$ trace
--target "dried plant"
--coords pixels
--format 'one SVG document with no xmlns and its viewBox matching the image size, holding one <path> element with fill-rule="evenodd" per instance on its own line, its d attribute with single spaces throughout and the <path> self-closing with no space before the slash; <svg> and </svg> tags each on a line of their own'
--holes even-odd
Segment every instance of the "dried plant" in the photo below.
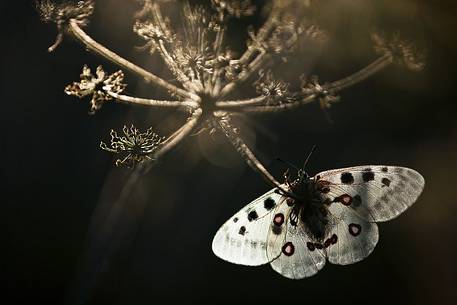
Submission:
<svg viewBox="0 0 457 305">
<path fill-rule="evenodd" d="M 81 80 L 66 87 L 65 92 L 80 98 L 91 97 L 91 114 L 108 101 L 145 105 L 158 108 L 174 108 L 189 115 L 185 123 L 168 137 L 161 137 L 149 130 L 142 134 L 134 127 L 123 129 L 124 137 L 112 131 L 111 148 L 102 142 L 101 147 L 109 152 L 126 154 L 115 164 L 133 167 L 141 163 L 141 168 L 149 168 L 155 161 L 174 148 L 184 139 L 193 133 L 208 129 L 212 132 L 221 131 L 250 166 L 274 186 L 280 185 L 264 167 L 240 136 L 231 119 L 239 113 L 273 113 L 287 111 L 317 101 L 324 110 L 339 100 L 340 91 L 361 82 L 392 63 L 400 63 L 412 70 L 420 70 L 423 66 L 422 59 L 411 45 L 396 35 L 390 38 L 374 32 L 373 39 L 379 58 L 353 74 L 339 80 L 320 83 L 316 75 L 297 75 L 298 88 L 274 75 L 273 70 L 276 65 L 283 62 L 295 52 L 301 52 L 300 45 L 306 43 L 321 42 L 326 39 L 325 33 L 303 14 L 313 2 L 308 1 L 286 0 L 270 1 L 266 7 L 267 15 L 263 24 L 256 29 L 249 27 L 245 51 L 239 56 L 226 44 L 230 18 L 243 18 L 254 14 L 260 9 L 247 0 L 212 0 L 210 8 L 169 0 L 142 0 L 142 8 L 136 15 L 133 30 L 144 42 L 143 49 L 160 57 L 174 76 L 174 81 L 168 81 L 123 58 L 91 38 L 83 29 L 94 9 L 94 0 L 87 0 L 57 5 L 47 0 L 37 3 L 42 19 L 47 22 L 51 21 L 57 23 L 58 33 L 56 41 L 48 50 L 53 51 L 60 43 L 64 34 L 78 40 L 90 51 L 137 75 L 153 86 L 164 89 L 170 96 L 169 100 L 158 100 L 125 95 L 124 75 L 122 71 L 109 75 L 99 66 L 94 77 L 88 67 L 84 67 Z M 181 25 L 163 14 L 163 7 L 174 4 L 181 5 Z M 238 87 L 252 85 L 258 95 L 249 97 L 239 97 Z"/>
</svg>

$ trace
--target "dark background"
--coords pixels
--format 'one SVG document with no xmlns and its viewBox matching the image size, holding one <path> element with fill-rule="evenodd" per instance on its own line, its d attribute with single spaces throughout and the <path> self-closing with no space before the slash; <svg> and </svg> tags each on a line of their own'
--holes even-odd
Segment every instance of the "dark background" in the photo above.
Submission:
<svg viewBox="0 0 457 305">
<path fill-rule="evenodd" d="M 361 164 L 386 164 L 412 167 L 422 173 L 426 181 L 424 193 L 413 207 L 394 221 L 380 225 L 380 240 L 374 252 L 365 261 L 349 266 L 327 265 L 317 276 L 299 281 L 286 280 L 267 266 L 252 268 L 234 265 L 218 259 L 211 252 L 212 237 L 221 224 L 244 205 L 267 190 L 268 186 L 258 175 L 250 170 L 219 134 L 212 140 L 207 133 L 189 139 L 139 182 L 127 202 L 115 203 L 130 174 L 129 170 L 114 168 L 112 156 L 98 148 L 100 140 L 109 140 L 109 131 L 134 122 L 141 129 L 154 125 L 160 131 L 170 131 L 181 118 L 172 113 L 107 103 L 95 116 L 87 116 L 88 102 L 64 95 L 64 86 L 77 79 L 84 63 L 94 68 L 100 63 L 110 72 L 117 68 L 68 39 L 52 54 L 45 52 L 57 33 L 54 26 L 41 23 L 31 1 L 1 1 L 2 18 L 1 109 L 0 155 L 2 246 L 2 287 L 5 291 L 0 297 L 3 304 L 151 304 L 159 302 L 189 304 L 205 301 L 221 303 L 321 303 L 340 302 L 347 304 L 456 304 L 456 229 L 457 135 L 455 89 L 456 45 L 456 13 L 454 1 L 353 1 L 325 1 L 318 16 L 331 34 L 331 41 L 312 57 L 314 72 L 324 80 L 334 80 L 360 68 L 375 58 L 366 31 L 373 24 L 384 29 L 396 28 L 415 35 L 419 44 L 427 50 L 427 67 L 420 73 L 411 73 L 400 67 L 390 67 L 367 81 L 342 93 L 342 101 L 329 111 L 334 123 L 330 125 L 317 105 L 310 105 L 289 113 L 248 116 L 242 119 L 242 133 L 268 168 L 279 178 L 285 168 L 274 160 L 278 157 L 300 164 L 313 143 L 318 147 L 308 167 L 311 174 L 328 169 Z M 160 75 L 166 73 L 158 58 L 133 50 L 141 42 L 131 33 L 132 15 L 137 5 L 129 1 L 97 0 L 96 11 L 87 30 L 94 38 L 124 56 Z M 150 88 L 127 72 L 128 92 L 144 96 L 162 97 L 164 93 Z M 230 35 L 240 46 L 245 37 L 244 23 L 237 23 Z M 311 61 L 306 56 L 297 56 L 294 62 Z M 257 23 L 260 17 L 255 16 L 247 21 Z"/>
</svg>

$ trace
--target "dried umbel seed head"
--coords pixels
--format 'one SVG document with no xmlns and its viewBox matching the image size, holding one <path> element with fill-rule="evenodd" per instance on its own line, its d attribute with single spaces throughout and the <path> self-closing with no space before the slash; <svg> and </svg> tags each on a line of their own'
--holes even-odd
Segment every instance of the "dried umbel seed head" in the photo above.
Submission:
<svg viewBox="0 0 457 305">
<path fill-rule="evenodd" d="M 402 38 L 399 33 L 395 33 L 389 37 L 381 33 L 375 32 L 370 35 L 374 43 L 374 47 L 375 51 L 379 54 L 387 54 L 393 57 L 393 60 L 397 63 L 406 66 L 409 70 L 414 71 L 418 71 L 422 70 L 425 66 L 425 55 L 421 52 L 410 42 Z"/>
<path fill-rule="evenodd" d="M 108 101 L 114 98 L 109 94 L 119 94 L 123 92 L 127 85 L 123 83 L 124 75 L 120 70 L 108 76 L 101 66 L 98 66 L 95 75 L 93 75 L 89 67 L 85 65 L 80 76 L 81 80 L 80 82 L 75 82 L 65 87 L 65 94 L 71 95 L 83 98 L 87 96 L 91 96 L 91 108 L 90 113 L 93 114 L 102 107 L 103 104 Z"/>
<path fill-rule="evenodd" d="M 164 139 L 152 131 L 152 128 L 147 129 L 145 133 L 140 133 L 138 129 L 131 125 L 131 127 L 123 126 L 123 136 L 119 136 L 116 131 L 111 130 L 111 140 L 110 147 L 103 142 L 100 143 L 100 148 L 107 151 L 118 154 L 123 154 L 122 159 L 116 160 L 116 166 L 125 166 L 129 168 L 135 168 L 137 165 L 146 161 L 153 161 L 153 154 L 161 145 Z"/>
</svg>

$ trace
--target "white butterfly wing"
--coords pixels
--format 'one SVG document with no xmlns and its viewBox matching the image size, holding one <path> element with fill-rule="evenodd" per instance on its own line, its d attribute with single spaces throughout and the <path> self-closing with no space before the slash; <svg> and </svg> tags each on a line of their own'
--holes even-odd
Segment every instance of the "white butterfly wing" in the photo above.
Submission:
<svg viewBox="0 0 457 305">
<path fill-rule="evenodd" d="M 329 262 L 334 264 L 345 265 L 354 263 L 362 260 L 368 256 L 374 249 L 378 241 L 378 228 L 376 223 L 364 220 L 360 217 L 351 209 L 340 203 L 332 203 L 329 208 L 334 224 L 330 230 L 324 242 L 324 248 L 326 251 Z"/>
<path fill-rule="evenodd" d="M 424 178 L 416 171 L 408 168 L 391 166 L 377 166 L 369 165 L 367 166 L 359 166 L 327 171 L 317 174 L 314 179 L 319 183 L 323 197 L 332 202 L 336 201 L 345 204 L 356 211 L 358 215 L 370 222 L 379 222 L 391 220 L 399 215 L 412 205 L 417 199 L 421 193 L 424 187 Z"/>
<path fill-rule="evenodd" d="M 276 193 L 274 188 L 258 198 L 243 208 L 225 223 L 217 232 L 212 243 L 212 249 L 215 255 L 223 259 L 232 263 L 251 266 L 266 264 L 279 255 L 279 253 L 271 259 L 267 252 L 267 243 L 269 231 L 275 214 L 274 212 L 286 198 Z M 273 255 L 272 251 L 269 255 Z"/>
</svg>

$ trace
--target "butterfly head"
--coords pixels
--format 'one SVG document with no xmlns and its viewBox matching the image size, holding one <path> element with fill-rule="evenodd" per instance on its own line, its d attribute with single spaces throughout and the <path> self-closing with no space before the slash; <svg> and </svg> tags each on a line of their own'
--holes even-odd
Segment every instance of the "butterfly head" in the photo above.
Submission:
<svg viewBox="0 0 457 305">
<path fill-rule="evenodd" d="M 293 180 L 290 175 L 289 168 L 284 174 L 285 182 L 288 186 L 289 190 L 294 194 L 299 197 L 304 191 L 308 189 L 308 185 L 312 182 L 311 176 L 306 172 L 306 166 L 315 148 L 315 144 L 305 160 L 304 164 L 301 169 L 289 162 L 277 159 L 287 164 L 296 170 L 297 170 L 297 177 Z"/>
</svg>

